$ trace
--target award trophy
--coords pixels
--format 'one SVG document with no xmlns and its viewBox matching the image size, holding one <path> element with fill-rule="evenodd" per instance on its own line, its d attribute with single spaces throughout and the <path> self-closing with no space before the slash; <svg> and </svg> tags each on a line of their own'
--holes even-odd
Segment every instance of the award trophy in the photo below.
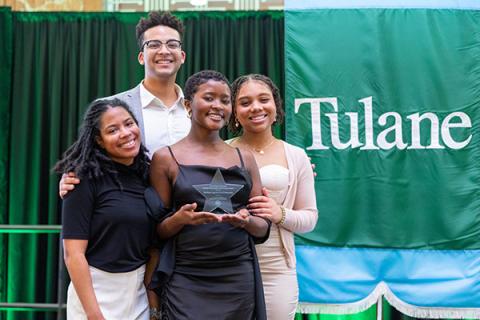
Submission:
<svg viewBox="0 0 480 320">
<path fill-rule="evenodd" d="M 207 211 L 212 212 L 217 209 L 220 209 L 226 213 L 234 213 L 232 206 L 231 197 L 244 187 L 242 186 L 244 185 L 236 184 L 225 183 L 223 176 L 220 170 L 221 169 L 217 169 L 213 178 L 211 182 L 207 184 L 192 185 L 195 189 L 205 197 L 205 202 L 204 206 L 203 211 Z"/>
</svg>

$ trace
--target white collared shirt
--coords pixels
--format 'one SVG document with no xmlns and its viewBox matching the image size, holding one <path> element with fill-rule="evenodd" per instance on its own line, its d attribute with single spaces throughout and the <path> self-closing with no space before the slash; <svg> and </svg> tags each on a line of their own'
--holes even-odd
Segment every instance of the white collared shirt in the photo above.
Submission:
<svg viewBox="0 0 480 320">
<path fill-rule="evenodd" d="M 168 107 L 144 87 L 143 82 L 140 85 L 140 95 L 145 137 L 145 144 L 151 156 L 158 149 L 165 146 L 174 144 L 188 134 L 191 126 L 191 122 L 187 115 L 183 102 L 184 98 L 183 91 L 179 86 L 175 84 L 175 88 L 178 98 L 176 102 L 172 106 Z"/>
</svg>

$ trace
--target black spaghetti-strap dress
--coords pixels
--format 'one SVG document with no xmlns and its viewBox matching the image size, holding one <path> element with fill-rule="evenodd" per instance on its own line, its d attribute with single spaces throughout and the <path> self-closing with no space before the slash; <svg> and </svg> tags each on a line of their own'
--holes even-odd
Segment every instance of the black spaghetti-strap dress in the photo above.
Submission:
<svg viewBox="0 0 480 320">
<path fill-rule="evenodd" d="M 252 237 L 244 229 L 235 227 L 228 223 L 211 223 L 197 226 L 185 226 L 171 241 L 169 249 L 163 251 L 160 258 L 164 262 L 174 256 L 174 265 L 160 291 L 161 308 L 163 319 L 176 320 L 188 319 L 205 320 L 233 320 L 266 319 L 262 284 Z M 185 204 L 196 202 L 198 211 L 203 211 L 206 198 L 195 186 L 210 184 L 219 171 L 225 183 L 242 186 L 231 198 L 233 213 L 246 206 L 252 186 L 251 177 L 245 168 L 241 154 L 237 148 L 241 165 L 226 168 L 198 165 L 181 165 L 176 159 L 171 149 L 169 148 L 171 154 L 177 163 L 179 170 L 172 189 L 173 213 Z M 213 212 L 219 214 L 225 213 L 222 209 L 216 208 Z"/>
</svg>

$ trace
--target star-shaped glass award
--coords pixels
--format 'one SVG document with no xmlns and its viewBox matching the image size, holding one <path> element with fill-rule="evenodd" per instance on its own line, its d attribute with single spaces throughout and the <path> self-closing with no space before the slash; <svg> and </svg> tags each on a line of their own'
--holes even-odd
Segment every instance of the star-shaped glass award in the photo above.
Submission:
<svg viewBox="0 0 480 320">
<path fill-rule="evenodd" d="M 203 211 L 207 211 L 212 212 L 217 208 L 222 210 L 226 213 L 233 213 L 233 209 L 231 200 L 232 196 L 236 194 L 239 190 L 243 188 L 243 185 L 226 183 L 225 182 L 220 169 L 217 169 L 213 178 L 211 182 L 208 184 L 191 185 L 206 198 L 204 206 Z"/>
</svg>

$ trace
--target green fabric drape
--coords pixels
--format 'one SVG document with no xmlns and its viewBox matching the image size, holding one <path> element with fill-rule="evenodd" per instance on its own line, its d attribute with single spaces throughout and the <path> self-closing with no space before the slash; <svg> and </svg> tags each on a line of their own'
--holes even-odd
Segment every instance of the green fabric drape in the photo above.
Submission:
<svg viewBox="0 0 480 320">
<path fill-rule="evenodd" d="M 12 95 L 9 182 L 8 220 L 10 224 L 59 224 L 58 177 L 49 170 L 76 136 L 78 126 L 88 102 L 98 97 L 110 95 L 133 87 L 142 79 L 143 70 L 137 61 L 138 50 L 135 39 L 135 25 L 142 14 L 132 13 L 13 13 L 14 36 L 13 40 Z M 178 83 L 182 86 L 188 75 L 202 69 L 215 69 L 225 74 L 232 80 L 240 74 L 256 72 L 270 75 L 283 90 L 283 13 L 213 13 L 181 13 L 177 15 L 186 23 L 186 36 L 184 40 L 184 49 L 187 53 L 187 60 L 178 77 Z M 56 302 L 58 243 L 58 235 L 32 235 L 9 235 L 6 267 L 0 272 L 7 275 L 6 300 L 10 302 Z M 39 319 L 55 317 L 53 313 L 37 312 L 21 312 L 22 319 Z M 9 311 L 6 319 L 18 319 L 18 312 Z"/>
<path fill-rule="evenodd" d="M 175 13 L 185 22 L 184 48 L 186 55 L 186 63 L 178 73 L 178 84 L 183 85 L 188 76 L 203 69 L 212 69 L 222 72 L 231 81 L 242 75 L 250 73 L 258 73 L 267 75 L 274 81 L 282 93 L 284 88 L 284 52 L 283 41 L 284 37 L 283 12 L 277 11 L 267 12 L 195 12 Z M 276 125 L 273 132 L 278 138 L 283 135 L 282 126 Z M 226 138 L 231 136 L 224 131 L 222 135 Z"/>
<path fill-rule="evenodd" d="M 7 181 L 8 173 L 9 148 L 10 118 L 10 105 L 12 46 L 12 14 L 10 8 L 0 7 L 0 98 L 0 127 L 3 131 L 0 135 L 0 146 L 1 150 L 0 155 L 0 224 L 5 224 L 8 222 L 7 217 L 7 209 L 8 187 Z M 6 301 L 7 276 L 5 272 L 0 272 L 0 301 Z M 6 238 L 0 235 L 0 257 L 6 257 Z M 0 270 L 5 270 L 7 261 L 3 258 L 0 262 Z"/>
<path fill-rule="evenodd" d="M 110 14 L 88 15 L 65 14 L 15 13 L 13 21 L 15 35 L 13 47 L 15 54 L 13 62 L 12 91 L 11 142 L 8 220 L 10 224 L 60 224 L 57 192 L 58 178 L 50 173 L 50 169 L 74 138 L 85 107 L 92 98 L 128 88 L 141 78 L 141 73 L 131 61 L 137 56 L 134 49 L 127 50 L 136 44 L 130 33 L 137 19 L 129 21 L 127 16 L 120 20 Z M 7 302 L 56 302 L 58 262 L 58 235 L 33 235 L 10 235 L 8 245 L 7 275 L 8 279 Z M 32 319 L 49 315 L 24 312 L 21 318 Z M 18 319 L 14 312 L 9 312 L 7 319 Z"/>
</svg>

